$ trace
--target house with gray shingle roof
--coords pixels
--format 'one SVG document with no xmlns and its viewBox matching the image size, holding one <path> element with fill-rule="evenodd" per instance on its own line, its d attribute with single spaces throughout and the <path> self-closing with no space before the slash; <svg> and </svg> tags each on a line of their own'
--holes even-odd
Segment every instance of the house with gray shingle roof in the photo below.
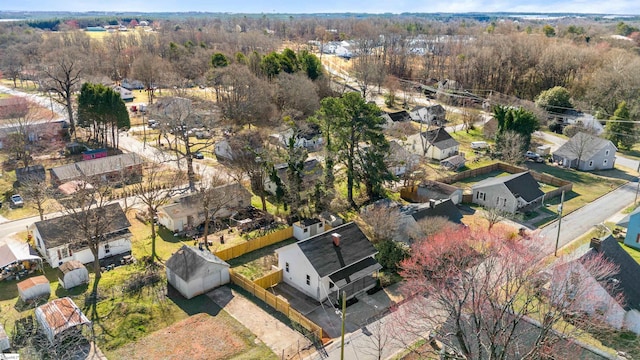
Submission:
<svg viewBox="0 0 640 360">
<path fill-rule="evenodd" d="M 541 191 L 538 183 L 533 177 L 529 171 L 505 176 L 489 178 L 479 182 L 472 186 L 473 203 L 490 208 L 495 208 L 510 213 L 523 212 L 531 210 L 538 207 L 542 204 L 544 197 L 544 192 Z"/>
<path fill-rule="evenodd" d="M 617 147 L 610 141 L 587 133 L 578 133 L 553 153 L 553 161 L 566 167 L 573 168 L 584 171 L 612 169 L 615 163 Z"/>
<path fill-rule="evenodd" d="M 376 261 L 375 256 L 378 252 L 373 245 L 355 223 L 351 222 L 337 227 L 325 232 L 276 250 L 278 257 L 278 265 L 283 271 L 283 281 L 319 302 L 329 299 L 334 302 L 338 300 L 339 294 L 346 293 L 347 299 L 352 298 L 361 293 L 372 288 L 377 284 L 373 274 L 383 267 Z"/>
<path fill-rule="evenodd" d="M 410 152 L 436 160 L 443 160 L 457 154 L 459 150 L 459 143 L 454 139 L 451 136 L 443 126 L 435 129 L 412 135 L 408 137 L 405 146 Z"/>
</svg>

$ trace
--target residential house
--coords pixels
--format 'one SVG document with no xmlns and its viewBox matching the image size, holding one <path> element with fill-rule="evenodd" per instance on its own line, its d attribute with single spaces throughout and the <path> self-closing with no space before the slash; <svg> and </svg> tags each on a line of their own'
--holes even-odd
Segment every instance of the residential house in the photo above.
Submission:
<svg viewBox="0 0 640 360">
<path fill-rule="evenodd" d="M 304 240 L 313 236 L 323 233 L 325 229 L 324 223 L 320 219 L 315 218 L 311 219 L 303 219 L 294 223 L 293 224 L 293 237 L 297 240 Z"/>
<path fill-rule="evenodd" d="M 99 148 L 101 149 L 96 149 L 86 150 L 82 152 L 82 159 L 86 161 L 88 160 L 92 160 L 107 157 L 108 153 L 106 148 Z"/>
<path fill-rule="evenodd" d="M 465 166 L 466 162 L 466 161 L 465 157 L 461 154 L 456 154 L 458 155 L 455 155 L 440 161 L 441 166 L 445 169 L 452 171 L 456 171 L 460 169 Z"/>
<path fill-rule="evenodd" d="M 172 203 L 159 207 L 158 212 L 158 222 L 171 231 L 178 232 L 193 229 L 205 222 L 202 200 L 202 195 L 196 192 L 191 194 L 181 196 L 173 200 Z M 215 193 L 213 197 L 218 205 L 222 205 L 215 214 L 211 214 L 211 217 L 220 218 L 228 217 L 240 209 L 251 206 L 251 193 L 238 183 L 234 183 L 217 187 L 213 189 Z"/>
<path fill-rule="evenodd" d="M 87 161 L 83 161 L 56 167 L 50 169 L 51 181 L 55 186 L 74 180 L 82 180 L 110 182 L 127 182 L 141 180 L 143 160 L 140 156 L 134 153 L 127 153 L 118 155 L 105 157 Z"/>
<path fill-rule="evenodd" d="M 131 91 L 132 90 L 138 90 L 143 89 L 145 88 L 144 84 L 140 81 L 136 80 L 123 79 L 121 83 L 121 86 L 126 89 Z"/>
<path fill-rule="evenodd" d="M 302 172 L 302 189 L 301 198 L 304 198 L 314 191 L 315 184 L 321 179 L 323 172 L 323 167 L 316 158 L 306 159 Z M 282 163 L 274 165 L 277 175 L 285 186 L 288 186 L 289 181 L 287 175 L 288 163 Z M 264 181 L 265 190 L 271 194 L 275 195 L 277 188 L 276 183 L 271 180 L 270 177 L 266 177 Z"/>
<path fill-rule="evenodd" d="M 381 116 L 385 121 L 385 127 L 389 127 L 392 123 L 406 122 L 411 120 L 411 116 L 410 115 L 407 111 L 403 110 L 395 112 L 383 112 Z"/>
<path fill-rule="evenodd" d="M 276 250 L 278 257 L 278 265 L 283 271 L 283 281 L 314 299 L 321 302 L 327 299 L 333 302 L 338 302 L 340 294 L 345 293 L 348 300 L 376 285 L 376 280 L 372 275 L 382 268 L 375 258 L 377 250 L 362 232 L 355 223 L 350 222 L 323 233 Z"/>
<path fill-rule="evenodd" d="M 132 91 L 122 86 L 116 85 L 112 87 L 115 92 L 119 93 L 120 96 L 122 100 L 126 102 L 131 101 L 133 101 L 134 97 Z"/>
<path fill-rule="evenodd" d="M 420 223 L 424 221 L 431 221 L 426 219 L 432 219 L 436 217 L 444 218 L 454 224 L 460 225 L 464 225 L 462 221 L 463 217 L 460 211 L 449 198 L 444 200 L 431 200 L 424 203 L 415 204 L 410 204 L 402 206 L 396 205 L 400 214 L 398 230 L 394 235 L 393 240 L 411 245 L 415 240 L 419 240 L 425 237 L 426 235 L 421 228 Z"/>
<path fill-rule="evenodd" d="M 605 131 L 604 127 L 601 122 L 592 115 L 584 113 L 574 110 L 569 110 L 565 113 L 560 114 L 558 113 L 554 113 L 553 116 L 557 122 L 561 122 L 563 126 L 564 125 L 580 125 L 595 132 L 596 135 L 600 135 Z"/>
<path fill-rule="evenodd" d="M 54 269 L 70 260 L 76 260 L 84 264 L 90 263 L 95 259 L 83 232 L 78 228 L 78 224 L 84 218 L 100 218 L 104 229 L 100 235 L 102 238 L 99 244 L 98 255 L 99 259 L 130 252 L 132 235 L 129 229 L 131 225 L 119 203 L 113 203 L 103 207 L 89 209 L 89 214 L 82 212 L 75 214 L 69 214 L 36 222 L 28 228 L 32 232 L 37 250 L 41 253 L 43 257 Z"/>
<path fill-rule="evenodd" d="M 283 148 L 288 148 L 290 139 L 293 138 L 295 148 L 304 148 L 310 151 L 316 151 L 324 144 L 324 140 L 321 136 L 319 132 L 311 130 L 307 131 L 301 131 L 294 133 L 294 129 L 288 129 L 282 132 L 271 134 L 269 138 L 270 143 Z"/>
<path fill-rule="evenodd" d="M 640 207 L 636 208 L 636 209 L 626 216 L 615 225 L 627 228 L 625 236 L 624 244 L 633 248 L 640 250 Z"/>
<path fill-rule="evenodd" d="M 562 299 L 568 297 L 574 301 L 573 307 L 578 311 L 598 317 L 616 329 L 625 329 L 640 335 L 640 288 L 636 285 L 640 275 L 640 265 L 621 246 L 613 236 L 602 239 L 592 238 L 590 250 L 580 258 L 557 267 L 553 275 L 551 287 L 552 296 L 558 299 Z M 592 257 L 602 255 L 603 259 L 618 267 L 618 273 L 603 279 L 601 274 L 590 273 L 589 266 L 585 266 Z M 579 289 L 572 289 L 573 277 L 580 279 L 580 293 L 576 293 Z"/>
<path fill-rule="evenodd" d="M 472 186 L 473 203 L 490 208 L 495 208 L 508 213 L 512 213 L 529 211 L 542 205 L 544 194 L 540 189 L 538 182 L 534 178 L 529 171 L 505 176 L 489 178 L 479 182 Z"/>
<path fill-rule="evenodd" d="M 0 353 L 2 353 L 9 350 L 11 347 L 10 343 L 9 338 L 6 333 L 2 324 L 0 324 Z"/>
<path fill-rule="evenodd" d="M 575 135 L 568 141 L 553 152 L 553 161 L 558 163 L 565 167 L 574 168 L 584 171 L 610 169 L 614 168 L 617 148 L 611 141 L 589 134 L 580 132 Z"/>
<path fill-rule="evenodd" d="M 416 194 L 418 199 L 423 199 L 424 203 L 430 200 L 443 200 L 450 199 L 456 205 L 462 203 L 463 191 L 461 188 L 448 184 L 431 180 L 427 180 L 418 185 Z"/>
<path fill-rule="evenodd" d="M 459 150 L 459 143 L 454 139 L 451 136 L 443 126 L 435 129 L 416 134 L 409 136 L 405 146 L 410 152 L 439 161 L 450 157 L 457 154 Z"/>
<path fill-rule="evenodd" d="M 385 162 L 389 171 L 396 176 L 403 176 L 408 170 L 410 171 L 416 167 L 420 160 L 420 156 L 410 152 L 397 140 L 389 140 L 389 152 Z"/>
<path fill-rule="evenodd" d="M 18 292 L 20 298 L 23 302 L 27 302 L 42 298 L 49 298 L 51 291 L 50 284 L 47 278 L 43 274 L 38 276 L 32 277 L 22 281 L 17 284 Z"/>
<path fill-rule="evenodd" d="M 196 296 L 207 292 L 230 282 L 229 268 L 231 266 L 207 250 L 202 248 L 184 245 L 168 259 L 165 265 L 166 269 L 167 281 L 186 298 L 190 299 Z"/>
<path fill-rule="evenodd" d="M 225 131 L 225 138 L 215 143 L 214 150 L 216 157 L 219 161 L 230 161 L 234 160 L 234 152 L 242 153 L 247 146 L 256 153 L 261 153 L 263 146 L 262 141 L 259 136 L 256 136 L 252 134 L 231 134 Z"/>
<path fill-rule="evenodd" d="M 40 143 L 44 144 L 44 141 L 53 142 L 62 141 L 68 125 L 65 121 L 50 121 L 52 122 L 36 123 L 30 124 L 26 126 L 22 126 L 11 123 L 0 125 L 0 150 L 9 145 L 10 140 L 9 137 L 13 134 L 20 133 L 25 134 L 30 143 Z"/>
<path fill-rule="evenodd" d="M 84 265 L 79 261 L 75 260 L 71 260 L 64 263 L 58 268 L 58 276 L 59 284 L 65 289 L 71 289 L 71 288 L 89 283 L 89 275 L 88 271 Z"/>
<path fill-rule="evenodd" d="M 439 104 L 427 106 L 417 106 L 410 110 L 409 114 L 412 120 L 418 122 L 424 123 L 432 125 L 441 126 L 446 122 L 446 111 L 443 106 Z"/>
<path fill-rule="evenodd" d="M 64 297 L 53 300 L 36 308 L 35 313 L 37 321 L 49 341 L 52 343 L 71 337 L 82 337 L 80 333 L 83 326 L 91 324 L 90 322 L 77 305 L 68 297 Z"/>
</svg>

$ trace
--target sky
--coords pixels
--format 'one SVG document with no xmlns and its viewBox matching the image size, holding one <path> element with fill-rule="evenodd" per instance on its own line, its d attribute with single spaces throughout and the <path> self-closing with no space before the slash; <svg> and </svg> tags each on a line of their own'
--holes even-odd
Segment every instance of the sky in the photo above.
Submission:
<svg viewBox="0 0 640 360">
<path fill-rule="evenodd" d="M 319 1 L 305 0 L 242 0 L 238 1 L 206 0 L 68 0 L 23 0 L 19 1 L 1 0 L 0 10 L 29 11 L 115 11 L 138 12 L 185 12 L 189 11 L 212 12 L 253 13 L 335 13 L 347 12 L 368 13 L 386 13 L 419 12 L 423 13 L 444 12 L 462 13 L 469 12 L 495 12 L 588 13 L 634 15 L 640 15 L 640 0 L 451 0 L 447 1 L 437 0 L 430 1 L 420 0 L 323 0 Z"/>
</svg>

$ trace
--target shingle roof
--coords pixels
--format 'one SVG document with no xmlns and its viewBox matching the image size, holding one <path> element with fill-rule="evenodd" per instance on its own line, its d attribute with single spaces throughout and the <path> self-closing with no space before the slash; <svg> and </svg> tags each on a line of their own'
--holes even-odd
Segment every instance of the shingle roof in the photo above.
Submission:
<svg viewBox="0 0 640 360">
<path fill-rule="evenodd" d="M 387 113 L 389 117 L 390 117 L 392 121 L 397 122 L 407 121 L 411 120 L 410 114 L 406 111 L 404 110 L 400 110 L 402 111 L 394 112 L 389 112 Z"/>
<path fill-rule="evenodd" d="M 627 253 L 612 235 L 601 241 L 600 251 L 607 260 L 619 267 L 619 272 L 612 277 L 618 280 L 615 291 L 620 291 L 624 296 L 626 310 L 635 309 L 640 310 L 640 289 L 637 285 L 638 279 L 640 279 L 640 264 Z M 599 251 L 593 248 L 588 252 L 581 259 L 587 258 L 594 255 Z M 606 290 L 611 291 L 611 289 Z"/>
<path fill-rule="evenodd" d="M 355 223 L 351 222 L 337 227 L 329 231 L 296 243 L 321 278 L 341 270 L 377 253 L 376 249 Z M 333 243 L 332 238 L 332 233 L 336 233 L 341 236 L 340 241 L 340 246 L 336 247 Z"/>
<path fill-rule="evenodd" d="M 97 159 L 78 162 L 73 164 L 69 164 L 53 168 L 50 171 L 62 182 L 75 179 L 82 176 L 96 176 L 122 170 L 128 167 L 138 165 L 143 163 L 142 157 L 134 153 L 127 153 L 118 155 L 105 157 Z"/>
<path fill-rule="evenodd" d="M 428 142 L 432 144 L 439 149 L 447 149 L 459 145 L 457 141 L 451 137 L 444 127 L 439 127 L 439 128 L 427 131 L 421 134 Z"/>
<path fill-rule="evenodd" d="M 447 218 L 450 221 L 458 224 L 462 224 L 462 220 L 463 216 L 459 210 L 455 205 L 451 199 L 447 199 L 447 200 L 437 203 L 432 206 L 422 208 L 412 214 L 412 217 L 417 221 L 421 220 L 427 217 L 434 217 L 439 216 Z"/>
<path fill-rule="evenodd" d="M 605 147 L 609 145 L 613 146 L 615 149 L 615 145 L 610 141 L 590 134 L 580 132 L 575 135 L 569 140 L 555 151 L 554 150 L 554 155 L 572 160 L 576 159 L 580 156 L 582 160 L 588 160 Z M 580 152 L 582 150 L 582 154 L 578 154 L 575 152 Z"/>
<path fill-rule="evenodd" d="M 540 190 L 538 182 L 533 177 L 529 171 L 525 172 L 513 174 L 506 176 L 489 178 L 479 182 L 472 186 L 473 190 L 503 183 L 515 197 L 522 197 L 525 201 L 530 202 L 544 195 L 544 193 Z"/>
<path fill-rule="evenodd" d="M 78 214 L 70 214 L 42 221 L 39 221 L 34 224 L 38 230 L 42 240 L 48 248 L 50 248 L 66 244 L 85 241 L 84 234 L 78 230 L 78 222 L 84 216 L 83 212 Z M 131 225 L 121 207 L 119 203 L 113 203 L 100 208 L 94 208 L 89 210 L 91 214 L 95 214 L 100 217 L 106 217 L 102 226 L 106 230 L 102 233 L 105 235 L 127 230 Z"/>
<path fill-rule="evenodd" d="M 209 273 L 209 267 L 229 267 L 229 264 L 225 262 L 207 250 L 206 249 L 200 250 L 199 248 L 191 246 L 184 245 L 168 259 L 165 265 L 170 270 L 185 281 L 187 281 L 200 277 Z"/>
</svg>

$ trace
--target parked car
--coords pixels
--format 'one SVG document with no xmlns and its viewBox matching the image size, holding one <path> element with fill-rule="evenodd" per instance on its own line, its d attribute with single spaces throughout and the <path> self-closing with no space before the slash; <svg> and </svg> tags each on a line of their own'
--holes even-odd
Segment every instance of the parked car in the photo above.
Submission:
<svg viewBox="0 0 640 360">
<path fill-rule="evenodd" d="M 204 155 L 199 151 L 196 151 L 198 152 L 193 153 L 193 158 L 198 159 L 204 159 Z"/>
<path fill-rule="evenodd" d="M 530 151 L 527 151 L 525 154 L 525 158 L 528 160 L 530 160 L 541 163 L 542 162 L 544 162 L 544 158 L 538 154 L 534 152 Z"/>
<path fill-rule="evenodd" d="M 11 196 L 11 203 L 12 207 L 23 207 L 24 205 L 24 203 L 23 198 L 18 194 L 16 194 Z"/>
</svg>

